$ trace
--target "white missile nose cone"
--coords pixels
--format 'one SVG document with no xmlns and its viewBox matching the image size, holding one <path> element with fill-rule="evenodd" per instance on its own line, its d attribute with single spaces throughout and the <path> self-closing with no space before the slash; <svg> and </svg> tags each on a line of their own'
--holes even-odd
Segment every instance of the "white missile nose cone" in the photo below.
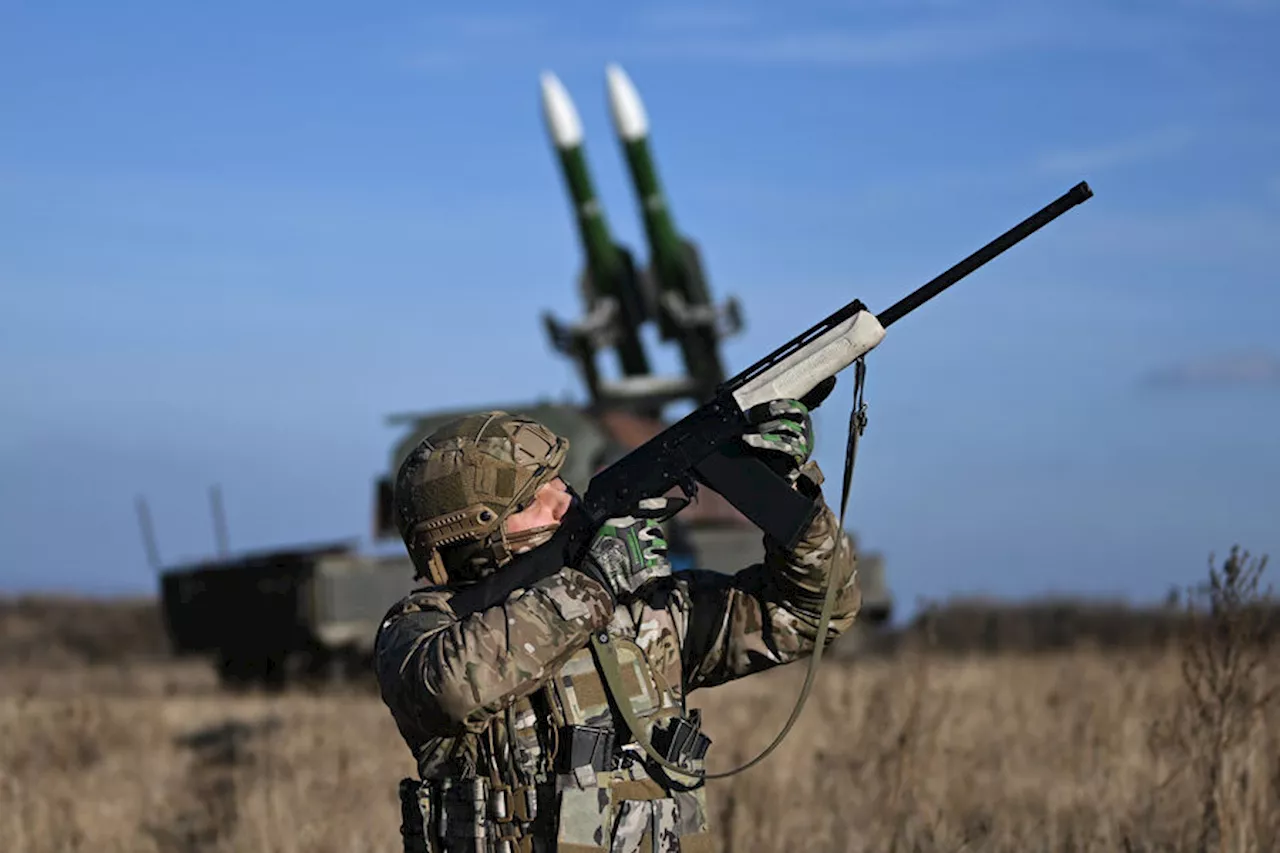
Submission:
<svg viewBox="0 0 1280 853">
<path fill-rule="evenodd" d="M 629 142 L 643 139 L 648 134 L 648 121 L 643 105 L 635 88 L 624 70 L 616 64 L 609 64 L 606 68 L 608 94 L 613 121 L 617 133 L 625 141 Z"/>
<path fill-rule="evenodd" d="M 541 74 L 541 85 L 543 112 L 552 140 L 558 149 L 566 149 L 575 147 L 581 144 L 583 139 L 583 132 L 580 118 L 570 97 L 556 75 L 548 71 Z"/>
</svg>

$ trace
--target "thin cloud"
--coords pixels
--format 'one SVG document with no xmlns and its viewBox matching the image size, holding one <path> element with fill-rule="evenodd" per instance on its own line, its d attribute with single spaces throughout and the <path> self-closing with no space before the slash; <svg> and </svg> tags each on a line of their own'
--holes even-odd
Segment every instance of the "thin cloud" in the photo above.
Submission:
<svg viewBox="0 0 1280 853">
<path fill-rule="evenodd" d="M 726 61 L 750 64 L 798 64 L 854 67 L 860 66 L 912 65 L 942 61 L 978 59 L 1035 44 L 1042 36 L 1037 27 L 970 22 L 956 23 L 925 24 L 883 29 L 876 32 L 830 31 L 751 36 L 692 39 L 652 48 L 650 52 L 677 58 Z"/>
<path fill-rule="evenodd" d="M 1053 14 L 1020 14 L 1012 9 L 977 17 L 933 14 L 921 18 L 917 13 L 894 25 L 882 22 L 867 26 L 844 24 L 809 30 L 780 25 L 726 6 L 701 9 L 670 7 L 637 14 L 626 38 L 580 38 L 566 41 L 548 19 L 525 16 L 461 16 L 432 20 L 432 42 L 409 58 L 411 67 L 429 70 L 547 55 L 556 57 L 559 65 L 579 60 L 646 58 L 754 64 L 787 64 L 843 67 L 916 65 L 950 61 L 983 59 L 1020 49 L 1070 47 L 1078 42 Z M 1092 47 L 1100 41 L 1096 35 L 1081 43 Z"/>
<path fill-rule="evenodd" d="M 1141 386 L 1153 388 L 1240 387 L 1238 386 L 1280 388 L 1280 356 L 1260 350 L 1206 358 L 1167 366 L 1150 371 L 1141 378 Z"/>
<path fill-rule="evenodd" d="M 427 71 L 446 70 L 465 66 L 491 63 L 495 56 L 508 56 L 520 48 L 535 43 L 545 44 L 548 40 L 548 24 L 545 18 L 522 14 L 478 14 L 446 16 L 431 19 L 430 26 L 433 44 L 425 47 L 408 58 L 407 63 L 410 68 Z"/>
<path fill-rule="evenodd" d="M 1088 2 L 1069 6 L 992 2 L 976 5 L 943 0 L 878 0 L 854 7 L 858 21 L 844 13 L 842 22 L 822 25 L 820 29 L 797 29 L 792 21 L 756 19 L 748 32 L 708 32 L 661 43 L 630 44 L 632 51 L 665 58 L 719 61 L 746 64 L 786 64 L 842 67 L 917 66 L 947 62 L 987 60 L 1017 52 L 1082 51 L 1086 53 L 1168 51 L 1173 44 L 1182 44 L 1194 32 L 1185 22 L 1168 20 L 1166 16 L 1118 12 L 1112 5 Z"/>
<path fill-rule="evenodd" d="M 753 17 L 744 11 L 726 6 L 718 7 L 696 8 L 681 6 L 677 6 L 650 10 L 642 13 L 639 19 L 641 25 L 655 30 L 670 31 L 726 30 L 742 28 L 753 23 Z"/>
<path fill-rule="evenodd" d="M 1099 212 L 1077 227 L 1089 251 L 1117 256 L 1174 259 L 1180 262 L 1217 263 L 1230 266 L 1245 262 L 1251 265 L 1272 264 L 1280 260 L 1280 242 L 1275 238 L 1280 231 L 1280 215 L 1262 208 L 1239 206 L 1226 207 L 1201 205 L 1183 209 L 1112 214 Z"/>
<path fill-rule="evenodd" d="M 1271 12 L 1280 10 L 1280 3 L 1275 0 L 1181 0 L 1180 5 L 1187 8 L 1198 9 L 1208 9 L 1215 12 L 1224 13 L 1240 12 L 1244 13 Z"/>
<path fill-rule="evenodd" d="M 455 69 L 477 61 L 475 54 L 464 50 L 434 49 L 428 49 L 415 53 L 406 63 L 408 68 L 419 71 L 435 71 Z"/>
<path fill-rule="evenodd" d="M 833 9 L 834 21 L 807 26 L 757 10 L 745 11 L 726 4 L 700 8 L 670 5 L 633 13 L 624 24 L 612 24 L 593 37 L 564 37 L 565 28 L 556 18 L 523 14 L 457 15 L 431 19 L 431 41 L 408 60 L 411 67 L 428 70 L 556 57 L 557 65 L 637 58 L 756 65 L 801 65 L 856 68 L 929 65 L 987 60 L 1019 52 L 1077 51 L 1106 52 L 1165 51 L 1195 35 L 1185 21 L 1171 21 L 1159 16 L 1122 13 L 1107 5 L 1087 3 L 1082 7 L 1059 7 L 998 2 L 983 4 L 980 9 L 952 0 L 879 0 L 842 13 Z M 575 20 L 575 33 L 589 25 Z"/>
<path fill-rule="evenodd" d="M 1195 142 L 1197 134 L 1191 128 L 1179 126 L 1164 128 L 1144 135 L 1097 146 L 1055 151 L 1045 155 L 1038 161 L 1039 170 L 1049 173 L 1067 173 L 1096 172 L 1129 165 L 1145 163 L 1179 154 L 1188 149 Z"/>
<path fill-rule="evenodd" d="M 545 34 L 545 23 L 543 18 L 525 15 L 484 14 L 459 17 L 451 20 L 457 36 L 485 40 L 505 40 L 534 38 Z"/>
</svg>

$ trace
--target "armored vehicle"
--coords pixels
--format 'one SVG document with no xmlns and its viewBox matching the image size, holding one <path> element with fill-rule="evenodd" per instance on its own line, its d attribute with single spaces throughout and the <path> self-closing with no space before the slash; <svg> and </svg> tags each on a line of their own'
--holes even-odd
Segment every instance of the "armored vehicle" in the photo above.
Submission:
<svg viewBox="0 0 1280 853">
<path fill-rule="evenodd" d="M 587 170 L 581 122 L 566 91 L 552 74 L 542 76 L 544 116 L 574 211 L 585 260 L 578 286 L 587 312 L 581 321 L 567 325 L 548 315 L 543 318 L 553 348 L 575 363 L 588 393 L 586 403 L 519 402 L 393 416 L 392 423 L 407 428 L 390 454 L 387 471 L 376 480 L 372 531 L 375 542 L 399 541 L 391 511 L 391 483 L 402 459 L 419 440 L 450 419 L 480 409 L 498 409 L 535 418 L 571 441 L 564 478 L 581 492 L 596 471 L 665 428 L 669 405 L 705 401 L 725 378 L 719 343 L 742 327 L 742 312 L 734 299 L 713 306 L 696 244 L 679 234 L 662 191 L 649 147 L 648 121 L 637 93 L 620 67 L 608 70 L 608 93 L 615 126 L 637 195 L 651 257 L 649 267 L 640 270 L 628 249 L 613 240 Z M 392 558 L 359 552 L 353 543 L 336 543 L 229 557 L 225 552 L 218 559 L 166 568 L 161 577 L 162 606 L 175 652 L 213 655 L 224 685 L 279 685 L 297 678 L 314 679 L 366 672 L 374 634 L 385 611 L 413 586 L 413 569 L 402 549 Z M 721 496 L 704 487 L 695 502 L 668 523 L 671 556 L 676 570 L 696 567 L 731 573 L 762 559 L 763 535 Z M 859 572 L 864 601 L 859 631 L 872 630 L 892 617 L 892 600 L 884 583 L 883 560 L 875 553 L 860 553 Z M 681 352 L 684 375 L 663 377 L 653 375 L 641 332 L 648 322 Z M 600 351 L 613 351 L 619 375 L 606 379 L 599 363 Z M 842 638 L 841 649 L 857 647 L 857 636 Z"/>
<path fill-rule="evenodd" d="M 367 669 L 377 623 L 389 605 L 411 590 L 413 569 L 407 556 L 377 556 L 358 553 L 353 542 L 336 542 L 292 549 L 280 549 L 169 567 L 161 576 L 162 615 L 173 649 L 181 655 L 207 655 L 213 659 L 220 681 L 227 687 L 259 685 L 282 688 L 286 683 L 343 681 Z"/>
</svg>

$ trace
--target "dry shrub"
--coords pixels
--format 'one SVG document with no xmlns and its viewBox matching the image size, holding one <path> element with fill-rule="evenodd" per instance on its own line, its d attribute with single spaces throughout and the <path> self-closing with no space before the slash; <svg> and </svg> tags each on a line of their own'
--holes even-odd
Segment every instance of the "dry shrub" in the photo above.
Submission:
<svg viewBox="0 0 1280 853">
<path fill-rule="evenodd" d="M 167 656 L 169 649 L 160 612 L 153 599 L 121 599 L 108 602 L 71 596 L 24 596 L 16 598 L 0 598 L 0 664 L 40 664 L 44 665 L 93 664 L 130 659 L 153 659 Z"/>
<path fill-rule="evenodd" d="M 1056 653 L 1079 648 L 1097 648 L 1117 651 L 1178 648 L 1196 629 L 1196 616 L 1177 606 L 1176 598 L 1165 606 L 1136 606 L 1123 602 L 1092 601 L 1060 598 L 1012 602 L 995 602 L 976 599 L 960 599 L 931 604 L 913 623 L 877 639 L 871 647 L 887 653 L 920 641 L 926 629 L 934 638 L 931 646 L 941 653 Z M 1264 607 L 1271 616 L 1262 622 L 1256 642 L 1274 643 L 1280 624 L 1274 603 Z"/>
<path fill-rule="evenodd" d="M 1172 714 L 1153 729 L 1152 748 L 1159 762 L 1169 767 L 1168 778 L 1160 787 L 1178 800 L 1197 804 L 1184 815 L 1196 851 L 1280 850 L 1280 728 L 1274 706 L 1278 683 L 1272 654 L 1275 613 L 1260 585 L 1267 559 L 1252 560 L 1236 546 L 1219 570 L 1210 559 L 1208 584 L 1187 591 L 1187 612 L 1195 627 L 1183 641 L 1180 655 L 1182 683 Z"/>
</svg>

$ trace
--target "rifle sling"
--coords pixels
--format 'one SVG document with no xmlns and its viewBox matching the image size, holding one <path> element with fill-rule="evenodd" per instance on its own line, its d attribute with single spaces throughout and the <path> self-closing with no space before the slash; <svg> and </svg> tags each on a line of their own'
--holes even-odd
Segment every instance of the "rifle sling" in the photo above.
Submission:
<svg viewBox="0 0 1280 853">
<path fill-rule="evenodd" d="M 772 743 L 751 761 L 729 771 L 714 773 L 686 769 L 668 761 L 651 745 L 643 724 L 636 716 L 624 687 L 618 659 L 605 631 L 592 635 L 591 643 L 598 665 L 614 704 L 637 743 L 649 757 L 664 769 L 681 777 L 700 779 L 726 778 L 745 771 L 767 757 L 787 736 L 800 715 L 809 695 L 825 645 L 835 600 L 836 585 L 829 577 L 815 637 L 815 641 L 805 680 L 789 719 Z M 838 529 L 843 535 L 845 518 L 859 439 L 866 424 L 866 408 L 863 396 L 865 373 L 865 360 L 860 357 L 855 364 L 854 400 L 849 422 Z"/>
</svg>

